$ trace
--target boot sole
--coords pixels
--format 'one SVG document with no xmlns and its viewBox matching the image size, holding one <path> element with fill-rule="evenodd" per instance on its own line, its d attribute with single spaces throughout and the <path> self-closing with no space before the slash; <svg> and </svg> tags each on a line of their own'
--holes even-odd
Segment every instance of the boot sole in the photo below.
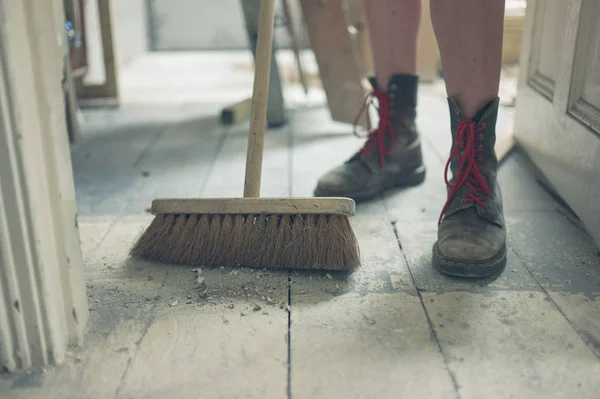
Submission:
<svg viewBox="0 0 600 399">
<path fill-rule="evenodd" d="M 433 248 L 432 264 L 435 269 L 444 274 L 460 277 L 479 278 L 488 277 L 500 272 L 505 268 L 507 260 L 507 251 L 506 246 L 495 256 L 488 259 L 476 261 L 468 261 L 444 257 L 440 252 L 436 241 Z"/>
<path fill-rule="evenodd" d="M 408 173 L 405 173 L 397 176 L 392 183 L 386 185 L 382 188 L 375 188 L 370 190 L 353 192 L 334 192 L 336 193 L 321 191 L 315 188 L 314 195 L 316 197 L 344 197 L 352 199 L 357 203 L 370 200 L 384 193 L 385 191 L 401 187 L 408 187 L 420 185 L 425 180 L 426 174 L 426 168 L 423 166 Z"/>
</svg>

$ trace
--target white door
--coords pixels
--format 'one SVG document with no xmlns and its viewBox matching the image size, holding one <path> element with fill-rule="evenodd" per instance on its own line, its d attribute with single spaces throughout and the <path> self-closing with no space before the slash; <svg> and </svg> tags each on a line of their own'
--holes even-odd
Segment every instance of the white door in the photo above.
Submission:
<svg viewBox="0 0 600 399">
<path fill-rule="evenodd" d="M 521 69 L 515 121 L 515 136 L 556 191 L 576 213 L 596 240 L 600 243 L 600 0 L 528 0 L 526 22 L 521 59 Z"/>
</svg>

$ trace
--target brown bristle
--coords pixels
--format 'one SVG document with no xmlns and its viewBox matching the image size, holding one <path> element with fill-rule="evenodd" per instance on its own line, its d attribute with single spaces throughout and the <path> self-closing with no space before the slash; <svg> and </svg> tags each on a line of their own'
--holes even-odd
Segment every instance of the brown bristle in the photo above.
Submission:
<svg viewBox="0 0 600 399">
<path fill-rule="evenodd" d="M 292 220 L 289 215 L 282 215 L 279 220 L 278 233 L 275 241 L 273 245 L 274 251 L 273 250 L 274 257 L 269 261 L 264 264 L 276 265 L 283 268 L 288 266 L 284 264 L 283 253 L 286 247 L 290 244 L 291 240 Z"/>
<path fill-rule="evenodd" d="M 281 254 L 281 261 L 282 267 L 293 267 L 298 264 L 310 264 L 312 261 L 312 254 L 306 250 L 312 247 L 312 238 L 314 235 L 314 228 L 312 231 L 308 225 L 307 221 L 312 219 L 310 216 L 296 215 L 289 230 L 289 234 L 283 233 L 289 236 L 289 240 L 286 240 L 285 245 L 282 249 Z"/>
<path fill-rule="evenodd" d="M 175 217 L 174 215 L 157 215 L 146 230 L 140 237 L 131 251 L 132 255 L 145 259 L 156 260 L 162 255 L 162 247 L 163 243 L 169 236 Z"/>
<path fill-rule="evenodd" d="M 303 232 L 303 239 L 306 247 L 311 249 L 307 251 L 296 251 L 300 254 L 297 255 L 298 260 L 296 262 L 299 264 L 307 264 L 311 268 L 315 268 L 318 264 L 318 257 L 320 256 L 317 250 L 318 237 L 317 230 L 317 221 L 314 215 L 305 215 L 305 222 Z M 301 262 L 304 256 L 304 263 Z"/>
<path fill-rule="evenodd" d="M 360 261 L 360 256 L 357 241 L 349 221 L 347 217 L 338 215 L 331 215 L 328 219 L 327 229 L 321 233 L 324 237 L 328 237 L 328 251 L 324 252 L 327 256 L 325 259 L 325 264 L 328 269 L 337 270 L 343 270 L 347 268 L 347 265 L 359 265 Z"/>
<path fill-rule="evenodd" d="M 189 241 L 189 246 L 184 249 L 182 247 L 181 263 L 193 265 L 203 265 L 206 261 L 206 255 L 210 240 L 206 237 L 209 237 L 211 217 L 208 215 L 202 214 L 204 215 L 196 215 L 196 218 L 190 218 L 189 221 L 191 229 L 190 232 L 191 236 L 188 237 Z"/>
<path fill-rule="evenodd" d="M 259 245 L 259 252 L 256 263 L 258 267 L 268 267 L 272 260 L 277 258 L 277 242 L 279 239 L 279 216 L 275 215 L 271 215 L 265 219 L 265 225 L 263 238 Z"/>
<path fill-rule="evenodd" d="M 204 239 L 204 234 L 198 234 L 198 228 L 201 216 L 195 214 L 189 216 L 185 229 L 182 233 L 181 239 L 178 243 L 179 251 L 179 263 L 186 263 L 190 260 L 194 260 L 191 257 L 194 247 L 195 247 L 202 243 L 203 237 Z"/>
<path fill-rule="evenodd" d="M 208 242 L 211 244 L 207 251 L 207 264 L 230 265 L 225 263 L 229 255 L 228 252 L 229 248 L 228 247 L 229 241 L 233 232 L 233 219 L 231 215 L 227 214 L 228 215 L 213 215 L 211 222 L 211 227 L 210 232 L 207 238 Z"/>
<path fill-rule="evenodd" d="M 217 253 L 219 249 L 217 245 L 220 234 L 222 219 L 221 215 L 202 215 L 207 217 L 206 235 L 205 236 L 203 245 L 196 248 L 195 255 L 198 259 L 202 259 L 202 263 L 207 265 L 211 263 L 215 253 Z"/>
<path fill-rule="evenodd" d="M 253 215 L 247 215 L 243 228 L 243 232 L 242 236 L 245 242 L 244 253 L 239 255 L 238 262 L 239 265 L 251 265 L 248 267 L 254 267 L 256 259 L 260 250 L 260 246 L 262 242 L 264 233 L 264 224 L 259 224 L 260 217 Z"/>
<path fill-rule="evenodd" d="M 131 251 L 131 255 L 145 259 L 192 265 L 258 267 L 286 269 L 352 270 L 360 265 L 360 255 L 357 241 L 347 216 L 337 215 L 210 215 L 172 215 L 157 215 L 145 232 L 141 235 Z"/>
<path fill-rule="evenodd" d="M 187 215 L 177 215 L 174 219 L 169 235 L 164 240 L 162 246 L 162 253 L 157 258 L 157 260 L 168 263 L 178 263 L 178 255 L 181 253 L 178 245 L 180 241 L 184 240 L 182 237 L 185 230 L 188 217 Z"/>
<path fill-rule="evenodd" d="M 261 267 L 262 257 L 265 250 L 265 243 L 267 239 L 266 235 L 267 231 L 267 219 L 266 215 L 259 215 L 255 217 L 255 221 L 252 225 L 252 231 L 251 235 L 247 237 L 248 243 L 248 256 L 247 258 L 249 267 Z"/>
<path fill-rule="evenodd" d="M 248 234 L 250 233 L 246 224 L 247 216 L 240 214 L 233 217 L 233 225 L 232 232 L 228 244 L 228 250 L 226 251 L 224 260 L 222 261 L 223 265 L 232 266 L 237 266 L 245 263 L 248 252 Z"/>
<path fill-rule="evenodd" d="M 315 225 L 315 245 L 314 254 L 315 252 L 314 267 L 316 269 L 326 269 L 328 265 L 326 261 L 327 254 L 328 248 L 326 240 L 323 240 L 322 235 L 326 231 L 328 222 L 326 215 L 319 215 L 314 217 L 316 218 Z"/>
</svg>

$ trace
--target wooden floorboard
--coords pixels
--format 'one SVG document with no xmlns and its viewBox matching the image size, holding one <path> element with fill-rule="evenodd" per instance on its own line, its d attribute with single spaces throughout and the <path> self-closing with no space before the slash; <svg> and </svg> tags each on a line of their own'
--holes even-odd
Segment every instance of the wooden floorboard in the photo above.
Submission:
<svg viewBox="0 0 600 399">
<path fill-rule="evenodd" d="M 160 293 L 161 298 L 157 305 L 156 313 L 131 364 L 118 397 L 172 398 L 186 398 L 193 393 L 202 397 L 236 397 L 244 391 L 243 397 L 260 398 L 285 397 L 287 382 L 287 335 L 288 317 L 287 272 L 272 272 L 228 269 L 204 270 L 200 275 L 204 280 L 202 284 L 197 283 L 198 273 L 189 267 L 172 267 Z"/>
<path fill-rule="evenodd" d="M 166 128 L 147 153 L 135 166 L 144 180 L 141 187 L 130 199 L 124 213 L 129 214 L 140 214 L 150 207 L 152 200 L 158 198 L 195 198 L 199 197 L 215 163 L 221 154 L 223 142 L 228 131 L 225 127 L 220 126 L 217 115 L 208 115 L 199 112 L 171 127 Z"/>
<path fill-rule="evenodd" d="M 543 292 L 507 291 L 490 295 L 486 294 L 462 292 L 424 293 L 423 298 L 449 367 L 455 378 L 461 398 L 475 399 L 483 396 L 497 398 L 518 397 L 562 398 L 571 396 L 590 399 L 598 395 L 594 388 L 599 383 L 600 363 L 573 328 Z"/>
<path fill-rule="evenodd" d="M 80 143 L 72 149 L 73 167 L 79 215 L 107 215 L 122 214 L 127 208 L 132 198 L 142 189 L 146 175 L 137 165 L 155 144 L 159 137 L 171 126 L 180 122 L 183 111 L 182 105 L 159 108 L 155 106 L 132 107 L 111 111 L 93 111 L 86 114 L 86 122 L 82 128 L 82 137 Z"/>
<path fill-rule="evenodd" d="M 292 274 L 291 309 L 291 366 L 292 396 L 302 398 L 357 397 L 364 396 L 382 398 L 415 395 L 436 398 L 455 397 L 451 376 L 445 367 L 443 358 L 431 333 L 425 312 L 413 284 L 404 258 L 395 240 L 393 228 L 385 216 L 358 216 L 352 220 L 362 249 L 363 264 L 360 270 L 348 275 L 341 273 L 326 274 L 317 272 Z M 436 380 L 435 388 L 425 382 Z"/>
</svg>

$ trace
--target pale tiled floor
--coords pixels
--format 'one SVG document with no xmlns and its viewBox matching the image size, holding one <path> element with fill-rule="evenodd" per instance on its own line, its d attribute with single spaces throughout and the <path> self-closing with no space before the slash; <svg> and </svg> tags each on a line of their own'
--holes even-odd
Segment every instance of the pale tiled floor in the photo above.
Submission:
<svg viewBox="0 0 600 399">
<path fill-rule="evenodd" d="M 424 134 L 428 177 L 423 186 L 393 193 L 361 206 L 352 221 L 363 251 L 364 267 L 350 275 L 316 272 L 272 272 L 263 270 L 203 269 L 204 284 L 199 286 L 192 267 L 142 263 L 127 258 L 128 248 L 152 217 L 143 212 L 153 198 L 161 196 L 240 196 L 242 192 L 247 122 L 229 128 L 217 124 L 220 107 L 249 93 L 252 75 L 247 72 L 232 72 L 237 83 L 227 86 L 223 76 L 192 80 L 205 59 L 190 58 L 181 65 L 166 59 L 148 66 L 143 59 L 124 71 L 126 104 L 121 110 L 88 112 L 83 141 L 72 151 L 91 316 L 86 348 L 72 353 L 65 365 L 44 373 L 0 377 L 1 398 L 398 398 L 597 398 L 600 382 L 600 250 L 557 203 L 536 182 L 531 166 L 519 151 L 508 156 L 500 171 L 509 231 L 509 265 L 499 277 L 482 281 L 468 281 L 441 276 L 430 268 L 430 250 L 435 239 L 437 215 L 444 201 L 443 168 L 450 139 L 445 101 L 432 86 L 423 85 L 420 94 L 419 125 Z M 319 174 L 347 158 L 360 144 L 346 125 L 331 122 L 319 91 L 304 99 L 290 88 L 290 125 L 268 132 L 264 163 L 263 196 L 310 196 Z M 175 86 L 170 90 L 150 90 L 157 68 Z M 511 109 L 502 109 L 500 125 L 511 119 Z M 176 89 L 184 90 L 185 101 L 178 100 Z"/>
</svg>

